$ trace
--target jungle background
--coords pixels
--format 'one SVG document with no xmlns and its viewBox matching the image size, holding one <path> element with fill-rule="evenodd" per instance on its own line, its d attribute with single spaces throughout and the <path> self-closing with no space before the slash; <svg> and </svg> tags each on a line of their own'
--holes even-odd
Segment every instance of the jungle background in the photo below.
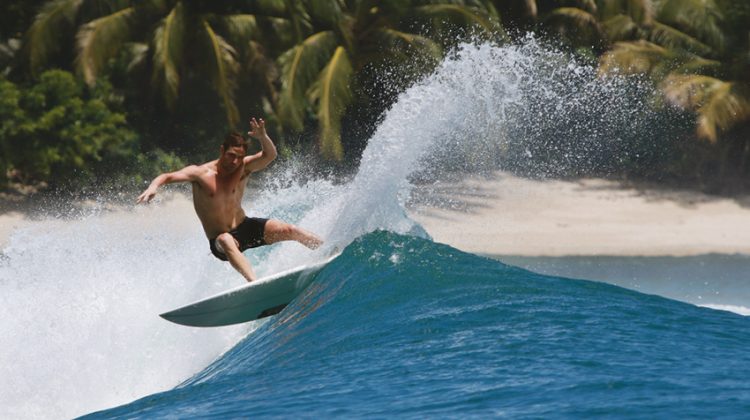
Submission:
<svg viewBox="0 0 750 420">
<path fill-rule="evenodd" d="M 216 158 L 222 137 L 230 130 L 247 131 L 247 116 L 263 117 L 283 159 L 304 154 L 320 171 L 353 169 L 381 117 L 402 90 L 426 76 L 462 42 L 520 43 L 529 32 L 579 61 L 593 65 L 599 77 L 640 77 L 653 87 L 652 111 L 675 123 L 655 127 L 651 135 L 629 140 L 626 146 L 641 151 L 615 165 L 585 167 L 559 164 L 562 151 L 575 147 L 575 136 L 552 138 L 537 146 L 548 150 L 535 156 L 557 170 L 545 172 L 559 178 L 585 175 L 675 184 L 714 193 L 730 194 L 747 190 L 750 167 L 750 2 L 740 0 L 288 0 L 56 0 L 4 1 L 0 7 L 0 187 L 7 191 L 76 191 L 100 188 L 138 188 L 158 173 Z M 560 147 L 549 147 L 550 142 L 566 143 Z"/>
</svg>

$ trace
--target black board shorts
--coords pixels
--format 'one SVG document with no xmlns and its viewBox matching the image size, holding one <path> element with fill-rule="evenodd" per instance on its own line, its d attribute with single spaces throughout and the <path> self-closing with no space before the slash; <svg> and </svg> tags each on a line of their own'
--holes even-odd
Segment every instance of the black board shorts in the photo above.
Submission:
<svg viewBox="0 0 750 420">
<path fill-rule="evenodd" d="M 234 229 L 228 232 L 231 235 L 237 240 L 241 252 L 247 249 L 267 245 L 264 239 L 265 227 L 268 219 L 262 218 L 252 218 L 246 217 L 243 222 Z M 213 255 L 224 262 L 228 260 L 225 254 L 217 248 L 216 242 L 216 238 L 209 239 L 210 248 Z"/>
</svg>

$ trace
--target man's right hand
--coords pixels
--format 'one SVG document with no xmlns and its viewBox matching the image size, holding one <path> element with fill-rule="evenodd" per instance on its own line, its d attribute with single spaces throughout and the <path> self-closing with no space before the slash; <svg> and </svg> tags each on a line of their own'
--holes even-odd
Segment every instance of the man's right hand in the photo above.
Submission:
<svg viewBox="0 0 750 420">
<path fill-rule="evenodd" d="M 138 204 L 145 203 L 149 203 L 153 198 L 156 194 L 156 189 L 153 189 L 149 187 L 149 188 L 142 193 L 138 198 L 136 202 Z"/>
</svg>

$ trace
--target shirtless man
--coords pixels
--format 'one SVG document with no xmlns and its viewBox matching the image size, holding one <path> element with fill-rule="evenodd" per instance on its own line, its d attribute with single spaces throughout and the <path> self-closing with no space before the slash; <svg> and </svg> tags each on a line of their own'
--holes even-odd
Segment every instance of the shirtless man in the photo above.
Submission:
<svg viewBox="0 0 750 420">
<path fill-rule="evenodd" d="M 246 157 L 247 144 L 241 134 L 234 132 L 227 135 L 220 149 L 220 155 L 218 159 L 198 166 L 192 165 L 177 171 L 158 175 L 137 199 L 137 203 L 148 203 L 155 195 L 159 186 L 172 183 L 185 182 L 192 183 L 194 207 L 208 238 L 211 251 L 214 256 L 228 262 L 249 282 L 257 279 L 249 262 L 241 252 L 247 249 L 288 240 L 296 241 L 312 249 L 318 248 L 324 242 L 315 235 L 298 227 L 278 220 L 246 217 L 241 205 L 242 198 L 250 174 L 263 169 L 271 163 L 277 156 L 276 148 L 266 132 L 264 119 L 257 120 L 251 117 L 249 135 L 261 142 L 262 151 Z"/>
</svg>

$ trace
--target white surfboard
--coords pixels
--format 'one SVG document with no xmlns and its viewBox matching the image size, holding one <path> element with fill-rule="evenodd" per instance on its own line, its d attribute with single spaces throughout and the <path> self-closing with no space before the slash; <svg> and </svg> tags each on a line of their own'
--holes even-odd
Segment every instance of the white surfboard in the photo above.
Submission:
<svg viewBox="0 0 750 420">
<path fill-rule="evenodd" d="M 295 268 L 269 276 L 170 311 L 160 314 L 162 318 L 181 325 L 201 327 L 223 326 L 247 322 L 277 314 L 310 284 L 315 274 L 340 254 L 336 254 L 323 261 L 310 265 Z"/>
</svg>

